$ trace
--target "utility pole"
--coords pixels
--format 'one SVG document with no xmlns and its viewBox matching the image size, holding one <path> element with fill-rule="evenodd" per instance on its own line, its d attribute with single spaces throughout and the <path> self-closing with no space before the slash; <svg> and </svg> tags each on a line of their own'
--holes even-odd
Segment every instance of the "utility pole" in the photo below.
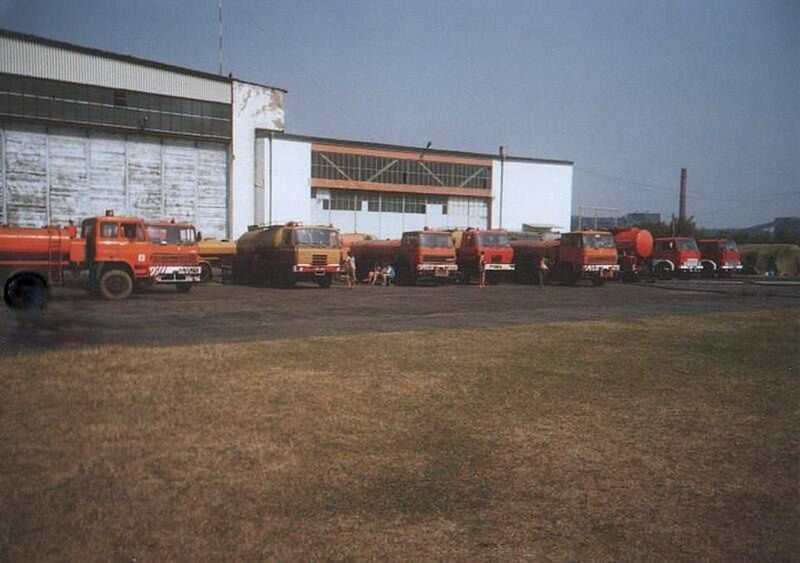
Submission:
<svg viewBox="0 0 800 563">
<path fill-rule="evenodd" d="M 499 147 L 500 163 L 500 185 L 499 218 L 499 228 L 503 229 L 503 199 L 504 177 L 504 164 L 506 159 L 508 155 L 508 149 L 506 145 L 502 145 Z"/>
<path fill-rule="evenodd" d="M 686 218 L 686 208 L 687 186 L 687 168 L 681 168 L 680 190 L 679 201 L 679 220 L 682 225 Z"/>
</svg>

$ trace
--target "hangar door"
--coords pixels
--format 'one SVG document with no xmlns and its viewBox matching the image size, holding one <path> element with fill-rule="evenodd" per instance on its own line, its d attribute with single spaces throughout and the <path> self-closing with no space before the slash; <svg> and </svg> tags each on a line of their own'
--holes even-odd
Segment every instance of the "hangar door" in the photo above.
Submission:
<svg viewBox="0 0 800 563">
<path fill-rule="evenodd" d="M 84 218 L 103 214 L 106 209 L 113 209 L 117 215 L 133 215 L 151 219 L 172 219 L 191 222 L 206 236 L 226 237 L 227 215 L 227 149 L 225 144 L 126 134 L 115 134 L 71 128 L 61 128 L 5 123 L 0 130 L 0 199 L 3 223 L 18 226 L 65 225 L 70 218 L 78 224 Z"/>
</svg>

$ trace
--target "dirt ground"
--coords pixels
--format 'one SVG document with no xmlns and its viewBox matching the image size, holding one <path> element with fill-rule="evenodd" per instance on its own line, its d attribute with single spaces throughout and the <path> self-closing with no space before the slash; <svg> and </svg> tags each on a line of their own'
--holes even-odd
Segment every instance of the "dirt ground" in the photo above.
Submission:
<svg viewBox="0 0 800 563">
<path fill-rule="evenodd" d="M 779 308 L 800 306 L 800 285 L 762 285 L 732 281 L 672 281 L 653 284 L 608 284 L 601 288 L 549 286 L 542 290 L 535 286 L 506 284 L 481 289 L 477 286 L 409 287 L 384 287 L 358 286 L 351 290 L 338 283 L 326 291 L 307 283 L 290 290 L 211 283 L 194 287 L 190 294 L 179 294 L 170 287 L 156 287 L 136 294 L 123 302 L 107 302 L 89 296 L 80 289 L 56 288 L 46 311 L 38 320 L 21 317 L 4 308 L 0 309 L 0 355 L 57 348 L 109 344 L 134 345 L 178 345 L 269 340 L 314 336 L 445 328 L 496 327 L 541 322 L 642 318 L 660 314 L 697 314 L 769 307 Z"/>
</svg>

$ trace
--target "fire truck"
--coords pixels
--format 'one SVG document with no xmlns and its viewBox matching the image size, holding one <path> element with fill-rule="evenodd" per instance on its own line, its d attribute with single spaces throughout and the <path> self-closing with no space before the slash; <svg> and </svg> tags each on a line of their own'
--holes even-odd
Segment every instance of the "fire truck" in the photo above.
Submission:
<svg viewBox="0 0 800 563">
<path fill-rule="evenodd" d="M 695 239 L 686 237 L 662 237 L 655 239 L 651 265 L 653 273 L 662 279 L 669 279 L 675 276 L 688 277 L 702 273 L 701 255 Z"/>
<path fill-rule="evenodd" d="M 72 282 L 77 283 L 83 282 L 89 291 L 110 300 L 126 299 L 132 292 L 135 285 L 159 283 L 175 285 L 179 291 L 188 291 L 193 283 L 199 281 L 199 269 L 196 252 L 178 252 L 168 243 L 155 243 L 148 238 L 146 223 L 139 217 L 115 217 L 112 211 L 107 211 L 105 216 L 86 219 L 82 222 L 80 236 L 74 227 L 49 226 L 40 228 L 0 226 L 0 281 L 4 288 L 4 301 L 13 308 L 43 307 L 47 300 L 51 286 Z M 187 230 L 194 231 L 191 226 L 184 226 Z"/>
<path fill-rule="evenodd" d="M 620 267 L 620 276 L 623 281 L 635 281 L 649 273 L 651 268 L 650 261 L 653 251 L 654 240 L 650 230 L 631 227 L 615 231 L 614 238 L 618 255 L 618 263 Z"/>
<path fill-rule="evenodd" d="M 573 285 L 583 279 L 589 279 L 594 286 L 603 285 L 606 281 L 617 277 L 619 271 L 616 246 L 611 232 L 601 231 L 577 231 L 562 234 L 560 238 L 555 240 L 519 240 L 510 242 L 514 252 L 517 280 L 530 283 L 537 277 L 538 267 L 541 258 L 545 259 L 549 269 L 547 279 L 557 281 L 567 285 Z"/>
<path fill-rule="evenodd" d="M 340 242 L 337 230 L 330 226 L 306 226 L 298 222 L 289 222 L 284 225 L 260 226 L 250 226 L 247 232 L 238 239 L 236 245 L 236 253 L 230 271 L 223 267 L 223 283 L 230 279 L 235 283 L 270 284 L 286 288 L 292 287 L 299 281 L 314 281 L 322 288 L 329 288 L 334 276 L 342 271 Z"/>
<path fill-rule="evenodd" d="M 701 262 L 704 277 L 727 277 L 734 273 L 742 272 L 741 255 L 735 241 L 728 239 L 704 239 L 697 241 L 701 256 Z"/>
<path fill-rule="evenodd" d="M 450 232 L 426 230 L 404 232 L 400 240 L 378 240 L 354 242 L 351 247 L 351 253 L 356 260 L 357 276 L 362 279 L 375 266 L 392 265 L 396 272 L 398 283 L 405 285 L 414 285 L 419 281 L 425 280 L 440 283 L 455 279 L 458 272 L 455 250 Z"/>
<path fill-rule="evenodd" d="M 480 256 L 484 256 L 484 265 L 488 280 L 500 278 L 513 272 L 515 268 L 513 261 L 513 250 L 510 243 L 508 232 L 501 229 L 480 230 L 471 228 L 464 230 L 453 230 L 452 237 L 456 249 L 457 263 L 462 283 L 468 283 L 472 277 L 478 275 L 480 270 Z"/>
</svg>

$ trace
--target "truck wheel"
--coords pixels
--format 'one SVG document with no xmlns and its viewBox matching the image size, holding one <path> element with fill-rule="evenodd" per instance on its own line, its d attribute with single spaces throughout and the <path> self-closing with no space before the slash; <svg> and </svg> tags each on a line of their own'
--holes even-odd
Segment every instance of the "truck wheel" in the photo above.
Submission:
<svg viewBox="0 0 800 563">
<path fill-rule="evenodd" d="M 207 262 L 202 262 L 200 265 L 201 270 L 200 279 L 201 283 L 207 283 L 212 281 L 213 275 L 213 271 L 211 265 Z"/>
<path fill-rule="evenodd" d="M 193 284 L 189 283 L 180 283 L 175 286 L 178 293 L 188 293 L 191 291 L 192 287 Z"/>
<path fill-rule="evenodd" d="M 48 289 L 43 279 L 36 275 L 27 273 L 22 273 L 11 278 L 5 283 L 3 295 L 4 301 L 8 307 L 18 310 L 40 310 L 44 308 L 48 298 Z"/>
<path fill-rule="evenodd" d="M 113 269 L 105 272 L 101 277 L 99 283 L 100 294 L 107 300 L 121 300 L 127 298 L 132 293 L 133 287 L 133 283 L 129 274 L 123 270 Z"/>
<path fill-rule="evenodd" d="M 324 275 L 326 276 L 318 277 L 316 281 L 320 288 L 326 289 L 331 287 L 332 281 L 332 275 Z"/>
<path fill-rule="evenodd" d="M 662 280 L 667 280 L 671 279 L 672 275 L 672 271 L 668 264 L 662 263 L 657 266 L 656 271 L 657 277 Z"/>
</svg>

